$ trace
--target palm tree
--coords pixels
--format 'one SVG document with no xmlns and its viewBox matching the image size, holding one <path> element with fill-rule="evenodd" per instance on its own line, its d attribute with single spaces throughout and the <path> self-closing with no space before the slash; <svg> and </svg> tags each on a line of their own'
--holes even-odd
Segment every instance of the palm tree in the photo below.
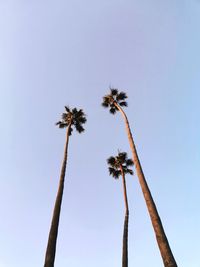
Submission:
<svg viewBox="0 0 200 267">
<path fill-rule="evenodd" d="M 116 89 L 110 88 L 110 94 L 103 97 L 103 101 L 102 106 L 110 109 L 110 113 L 115 114 L 118 110 L 123 117 L 125 124 L 129 142 L 132 153 L 132 156 L 136 171 L 139 181 L 149 213 L 154 230 L 156 237 L 158 245 L 163 261 L 165 267 L 177 267 L 176 262 L 171 250 L 160 218 L 154 201 L 149 188 L 143 172 L 134 142 L 129 123 L 128 119 L 122 107 L 127 107 L 128 105 L 126 101 L 127 97 L 126 93 L 120 92 Z"/>
<path fill-rule="evenodd" d="M 127 153 L 125 152 L 119 152 L 117 156 L 108 158 L 107 162 L 110 167 L 109 168 L 109 173 L 116 179 L 118 179 L 120 175 L 122 176 L 123 184 L 124 199 L 125 205 L 125 212 L 124 227 L 123 240 L 122 259 L 122 267 L 128 267 L 128 227 L 129 213 L 128 202 L 126 186 L 125 174 L 129 174 L 133 175 L 133 171 L 127 167 L 134 165 L 132 160 L 127 158 Z"/>
<path fill-rule="evenodd" d="M 56 125 L 58 125 L 60 129 L 61 128 L 67 128 L 66 135 L 66 141 L 64 153 L 64 157 L 61 170 L 59 185 L 55 203 L 52 220 L 49 235 L 47 247 L 46 252 L 44 267 L 54 267 L 55 256 L 56 250 L 56 245 L 58 230 L 61 207 L 63 193 L 66 168 L 68 152 L 68 148 L 69 138 L 71 135 L 73 130 L 73 126 L 79 133 L 83 133 L 84 129 L 82 125 L 86 122 L 86 118 L 84 113 L 82 109 L 78 110 L 75 108 L 71 110 L 69 107 L 65 106 L 65 110 L 67 111 L 62 114 L 62 120 L 57 122 Z"/>
</svg>

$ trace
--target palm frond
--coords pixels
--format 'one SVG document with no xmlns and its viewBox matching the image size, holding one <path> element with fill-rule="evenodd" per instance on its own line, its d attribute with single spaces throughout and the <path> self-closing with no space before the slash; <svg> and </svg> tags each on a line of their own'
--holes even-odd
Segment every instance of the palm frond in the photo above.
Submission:
<svg viewBox="0 0 200 267">
<path fill-rule="evenodd" d="M 76 123 L 77 122 L 81 124 L 84 124 L 87 120 L 84 113 L 82 109 L 78 110 L 75 108 L 73 110 L 73 119 Z"/>
<path fill-rule="evenodd" d="M 128 169 L 129 174 L 132 175 L 134 174 L 133 171 L 134 170 Z"/>
<path fill-rule="evenodd" d="M 54 124 L 59 126 L 59 128 L 63 128 L 67 127 L 67 124 L 66 123 L 62 121 L 58 121 L 58 122 Z"/>
<path fill-rule="evenodd" d="M 62 119 L 65 120 L 67 119 L 68 115 L 67 113 L 62 113 Z"/>
<path fill-rule="evenodd" d="M 115 115 L 114 114 L 116 113 L 117 109 L 115 107 L 111 107 L 113 108 L 109 108 L 111 109 L 109 110 L 111 114 Z"/>
<path fill-rule="evenodd" d="M 65 106 L 65 108 L 67 112 L 71 112 L 69 107 L 67 106 Z"/>
<path fill-rule="evenodd" d="M 121 106 L 123 106 L 127 107 L 128 105 L 129 104 L 125 101 L 121 101 L 123 102 L 119 102 L 120 107 Z"/>
<path fill-rule="evenodd" d="M 111 157 L 107 159 L 107 163 L 113 167 L 115 166 L 115 159 L 112 155 Z"/>
<path fill-rule="evenodd" d="M 59 128 L 61 128 L 62 129 L 67 127 L 67 124 L 63 122 L 59 123 Z"/>
<path fill-rule="evenodd" d="M 133 170 L 127 168 L 124 172 L 126 174 L 134 175 L 133 174 Z"/>
<path fill-rule="evenodd" d="M 110 89 L 111 93 L 112 96 L 116 96 L 118 93 L 118 89 L 111 89 L 113 88 Z"/>
<path fill-rule="evenodd" d="M 86 116 L 85 115 L 82 109 L 80 109 L 79 111 L 78 109 L 76 116 L 79 118 Z"/>
<path fill-rule="evenodd" d="M 109 174 L 111 175 L 116 179 L 118 179 L 121 173 L 121 172 L 115 169 L 116 168 L 109 167 Z"/>
<path fill-rule="evenodd" d="M 116 107 L 114 103 L 111 103 L 110 106 L 110 108 L 115 108 L 116 110 Z"/>
<path fill-rule="evenodd" d="M 71 126 L 69 129 L 69 136 L 71 136 L 73 131 L 73 128 Z"/>
<path fill-rule="evenodd" d="M 79 115 L 83 115 L 84 114 L 83 109 L 79 109 L 78 112 Z"/>
<path fill-rule="evenodd" d="M 115 171 L 115 169 L 111 167 L 109 167 L 108 170 L 109 170 L 109 174 L 112 175 Z"/>
<path fill-rule="evenodd" d="M 127 153 L 125 152 L 120 152 L 117 157 L 120 163 L 123 164 L 126 162 L 127 158 Z"/>
<path fill-rule="evenodd" d="M 73 114 L 76 115 L 78 113 L 77 108 L 73 108 L 72 111 Z"/>
<path fill-rule="evenodd" d="M 106 108 L 110 105 L 106 102 L 103 102 L 101 105 L 105 108 Z"/>
<path fill-rule="evenodd" d="M 85 130 L 81 124 L 77 123 L 75 125 L 76 130 L 80 133 L 84 132 L 84 130 Z"/>
<path fill-rule="evenodd" d="M 108 95 L 104 96 L 103 99 L 102 106 L 104 104 L 108 104 L 109 106 L 110 102 L 110 96 Z"/>
<path fill-rule="evenodd" d="M 121 174 L 121 171 L 119 170 L 115 170 L 114 176 L 112 176 L 116 179 L 118 179 Z"/>
<path fill-rule="evenodd" d="M 133 166 L 134 163 L 133 163 L 132 159 L 127 159 L 126 162 L 126 166 Z"/>
<path fill-rule="evenodd" d="M 117 95 L 116 99 L 117 101 L 124 100 L 128 97 L 127 96 L 125 92 L 121 92 Z"/>
<path fill-rule="evenodd" d="M 84 129 L 82 125 L 82 124 L 86 123 L 87 120 L 84 113 L 82 109 L 73 108 L 72 111 L 72 118 L 70 118 L 71 120 L 71 124 L 74 125 L 76 130 L 80 133 L 81 133 L 85 130 Z"/>
<path fill-rule="evenodd" d="M 87 120 L 86 117 L 79 117 L 78 119 L 79 123 L 83 124 L 86 123 Z"/>
</svg>

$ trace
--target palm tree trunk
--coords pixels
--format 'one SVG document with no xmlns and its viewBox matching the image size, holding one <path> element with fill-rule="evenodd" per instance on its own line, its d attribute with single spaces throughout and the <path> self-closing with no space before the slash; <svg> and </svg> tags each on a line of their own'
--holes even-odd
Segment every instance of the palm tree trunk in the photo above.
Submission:
<svg viewBox="0 0 200 267">
<path fill-rule="evenodd" d="M 55 203 L 52 220 L 49 235 L 47 247 L 46 252 L 44 267 L 54 267 L 55 256 L 56 250 L 56 246 L 58 231 L 59 222 L 61 207 L 63 193 L 64 187 L 65 174 L 66 170 L 67 158 L 68 147 L 70 128 L 71 128 L 71 124 L 69 124 L 66 134 L 66 141 L 64 153 L 64 157 L 62 165 L 60 177 L 59 186 Z"/>
<path fill-rule="evenodd" d="M 127 117 L 125 113 L 121 107 L 119 105 L 115 104 L 118 109 L 121 113 L 124 119 L 126 127 L 128 138 L 132 153 L 133 160 L 136 170 L 136 171 L 142 191 L 144 196 L 149 213 L 156 237 L 158 245 L 163 261 L 165 267 L 177 267 L 177 265 L 174 257 L 171 250 L 160 218 L 155 204 L 150 191 L 146 180 L 138 157 L 136 148 L 133 139 L 131 131 Z"/>
<path fill-rule="evenodd" d="M 122 267 L 128 267 L 128 228 L 129 214 L 128 201 L 127 197 L 126 184 L 124 172 L 121 166 L 122 179 L 123 181 L 123 190 L 124 194 L 125 208 L 125 214 L 124 225 L 123 240 L 122 257 Z"/>
</svg>

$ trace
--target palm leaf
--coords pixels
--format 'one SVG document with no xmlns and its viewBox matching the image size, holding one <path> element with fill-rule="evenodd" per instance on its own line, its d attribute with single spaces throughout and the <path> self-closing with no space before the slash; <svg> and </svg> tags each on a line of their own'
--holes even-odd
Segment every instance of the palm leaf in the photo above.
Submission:
<svg viewBox="0 0 200 267">
<path fill-rule="evenodd" d="M 83 126 L 78 123 L 76 123 L 75 126 L 76 130 L 80 133 L 82 133 L 84 130 L 84 128 L 82 127 Z"/>
<path fill-rule="evenodd" d="M 116 96 L 118 94 L 118 90 L 116 89 L 109 89 L 111 90 L 111 94 L 112 96 Z"/>
<path fill-rule="evenodd" d="M 121 152 L 118 154 L 118 158 L 121 164 L 125 163 L 125 162 L 127 158 L 127 153 L 125 152 Z"/>
<path fill-rule="evenodd" d="M 128 105 L 129 104 L 125 101 L 121 101 L 123 102 L 119 102 L 120 107 L 121 106 L 123 106 L 127 107 Z"/>
<path fill-rule="evenodd" d="M 110 108 L 110 113 L 114 115 L 116 113 L 117 109 L 113 107 L 114 108 Z"/>
<path fill-rule="evenodd" d="M 124 100 L 128 97 L 127 96 L 125 92 L 121 92 L 117 95 L 116 99 L 117 101 Z"/>
<path fill-rule="evenodd" d="M 65 106 L 65 108 L 67 112 L 71 112 L 69 107 L 67 106 Z"/>
<path fill-rule="evenodd" d="M 116 179 L 118 179 L 121 173 L 121 172 L 115 169 L 116 168 L 109 167 L 109 174 L 111 175 Z"/>
<path fill-rule="evenodd" d="M 69 132 L 69 136 L 71 136 L 73 131 L 73 129 L 74 128 L 70 127 Z"/>
<path fill-rule="evenodd" d="M 127 174 L 133 175 L 133 171 L 130 169 L 126 169 L 125 172 Z"/>
<path fill-rule="evenodd" d="M 59 129 L 60 127 L 61 129 L 67 127 L 67 124 L 63 122 L 62 121 L 59 125 Z"/>
<path fill-rule="evenodd" d="M 110 102 L 110 97 L 108 96 L 104 96 L 103 99 L 103 103 L 108 104 L 109 106 Z"/>
<path fill-rule="evenodd" d="M 77 108 L 73 108 L 72 111 L 73 115 L 76 115 L 78 113 Z"/>
<path fill-rule="evenodd" d="M 116 179 L 118 179 L 121 174 L 121 171 L 119 170 L 115 170 L 114 176 L 112 176 Z"/>
<path fill-rule="evenodd" d="M 116 105 L 115 107 L 114 103 L 111 103 L 110 106 L 111 108 L 115 108 L 116 110 Z"/>
<path fill-rule="evenodd" d="M 81 117 L 78 119 L 79 123 L 83 124 L 86 123 L 87 119 L 85 117 Z"/>
<path fill-rule="evenodd" d="M 126 166 L 133 166 L 134 163 L 133 163 L 132 159 L 127 159 L 126 162 Z"/>
<path fill-rule="evenodd" d="M 57 125 L 58 125 L 62 122 L 60 121 L 59 121 L 54 124 Z"/>
<path fill-rule="evenodd" d="M 79 115 L 84 115 L 83 109 L 79 109 L 78 112 Z"/>
<path fill-rule="evenodd" d="M 63 113 L 62 114 L 62 119 L 65 120 L 67 119 L 68 115 L 69 114 Z"/>
<path fill-rule="evenodd" d="M 115 171 L 115 169 L 111 167 L 109 167 L 108 170 L 109 170 L 109 174 L 112 175 Z"/>
<path fill-rule="evenodd" d="M 106 102 L 103 102 L 102 105 L 105 109 L 106 108 L 110 105 Z"/>
<path fill-rule="evenodd" d="M 113 167 L 115 166 L 115 158 L 111 156 L 111 157 L 107 159 L 107 163 Z"/>
</svg>

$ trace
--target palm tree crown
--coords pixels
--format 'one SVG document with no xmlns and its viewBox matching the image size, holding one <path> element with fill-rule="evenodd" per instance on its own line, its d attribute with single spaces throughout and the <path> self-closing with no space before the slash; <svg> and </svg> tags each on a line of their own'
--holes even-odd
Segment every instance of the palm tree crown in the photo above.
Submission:
<svg viewBox="0 0 200 267">
<path fill-rule="evenodd" d="M 126 101 L 125 100 L 127 97 L 126 93 L 122 92 L 119 92 L 118 89 L 116 89 L 110 88 L 110 94 L 107 95 L 103 97 L 103 99 L 102 106 L 106 108 L 110 108 L 110 113 L 114 115 L 116 112 L 117 111 L 119 110 L 117 106 L 123 106 L 127 107 L 128 105 Z"/>
<path fill-rule="evenodd" d="M 62 115 L 62 119 L 55 124 L 59 126 L 59 128 L 64 128 L 70 126 L 70 130 L 69 135 L 71 135 L 73 130 L 72 126 L 74 126 L 76 130 L 80 133 L 82 133 L 84 130 L 83 126 L 82 126 L 87 120 L 84 113 L 82 109 L 77 110 L 77 108 L 70 109 L 68 106 L 65 106 L 66 113 L 65 111 Z"/>
<path fill-rule="evenodd" d="M 111 175 L 116 179 L 118 179 L 121 174 L 122 176 L 122 170 L 124 174 L 128 174 L 133 175 L 133 171 L 127 167 L 133 166 L 133 162 L 132 159 L 128 159 L 127 154 L 126 152 L 118 152 L 118 155 L 115 157 L 111 156 L 111 157 L 107 159 L 107 162 L 110 167 L 109 166 L 109 171 L 110 175 Z"/>
</svg>

